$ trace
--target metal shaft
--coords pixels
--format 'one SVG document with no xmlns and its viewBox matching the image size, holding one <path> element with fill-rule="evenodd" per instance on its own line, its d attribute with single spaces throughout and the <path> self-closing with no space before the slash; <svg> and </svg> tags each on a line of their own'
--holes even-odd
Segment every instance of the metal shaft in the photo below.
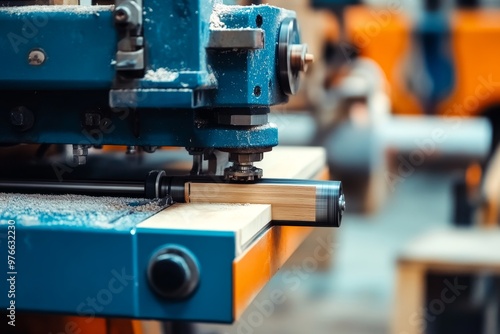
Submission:
<svg viewBox="0 0 500 334">
<path fill-rule="evenodd" d="M 53 194 L 65 194 L 69 193 L 98 196 L 112 196 L 154 198 L 162 198 L 171 197 L 174 202 L 223 203 L 238 203 L 271 204 L 273 209 L 273 221 L 286 221 L 285 225 L 339 227 L 345 207 L 345 201 L 341 183 L 337 181 L 325 181 L 282 179 L 261 179 L 252 183 L 241 183 L 229 182 L 222 177 L 214 176 L 200 176 L 170 177 L 166 176 L 164 171 L 151 171 L 144 182 L 118 182 L 84 181 L 59 182 L 43 181 L 0 181 L 0 192 L 36 193 Z"/>
<path fill-rule="evenodd" d="M 145 197 L 145 184 L 138 182 L 105 182 L 95 181 L 91 182 L 87 181 L 60 182 L 42 181 L 0 181 L 0 192 L 34 193 L 51 194 L 65 194 L 69 193 L 76 194 L 107 196 L 138 197 Z"/>
</svg>

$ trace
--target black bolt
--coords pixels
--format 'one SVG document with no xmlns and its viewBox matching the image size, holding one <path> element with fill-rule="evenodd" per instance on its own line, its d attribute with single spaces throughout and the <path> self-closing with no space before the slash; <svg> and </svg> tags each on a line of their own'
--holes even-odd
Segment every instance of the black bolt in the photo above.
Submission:
<svg viewBox="0 0 500 334">
<path fill-rule="evenodd" d="M 197 266 L 191 256 L 181 249 L 174 247 L 170 247 L 155 255 L 149 264 L 148 273 L 148 278 L 151 288 L 159 295 L 168 299 L 180 299 L 185 298 L 192 294 L 198 284 L 199 278 L 199 274 Z"/>
<path fill-rule="evenodd" d="M 34 115 L 30 110 L 23 106 L 22 106 L 14 108 L 10 112 L 10 118 L 11 124 L 15 126 L 18 130 L 23 131 L 25 131 L 29 129 L 33 126 L 34 122 Z"/>
</svg>

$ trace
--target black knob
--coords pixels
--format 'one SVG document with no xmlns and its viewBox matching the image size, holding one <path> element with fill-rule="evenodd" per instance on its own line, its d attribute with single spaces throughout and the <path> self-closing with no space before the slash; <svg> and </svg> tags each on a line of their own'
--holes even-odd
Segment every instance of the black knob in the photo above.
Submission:
<svg viewBox="0 0 500 334">
<path fill-rule="evenodd" d="M 197 265 L 192 256 L 182 249 L 177 247 L 168 247 L 155 254 L 150 262 L 148 270 L 148 280 L 151 287 L 158 295 L 168 299 L 179 299 L 186 298 L 193 293 L 197 286 L 199 281 L 199 273 Z"/>
<path fill-rule="evenodd" d="M 32 111 L 23 106 L 22 106 L 14 108 L 10 112 L 10 118 L 11 124 L 15 126 L 18 130 L 23 131 L 29 130 L 33 126 L 34 122 L 34 115 Z"/>
</svg>

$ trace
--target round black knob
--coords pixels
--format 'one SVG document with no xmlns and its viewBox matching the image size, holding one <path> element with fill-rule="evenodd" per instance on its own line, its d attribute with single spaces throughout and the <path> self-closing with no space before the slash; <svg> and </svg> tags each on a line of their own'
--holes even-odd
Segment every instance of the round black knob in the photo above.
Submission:
<svg viewBox="0 0 500 334">
<path fill-rule="evenodd" d="M 18 130 L 23 131 L 29 130 L 34 124 L 34 120 L 35 120 L 33 112 L 23 106 L 20 106 L 15 108 L 10 111 L 10 116 L 11 124 L 15 126 Z"/>
<path fill-rule="evenodd" d="M 151 287 L 158 295 L 168 299 L 180 299 L 188 297 L 197 287 L 199 279 L 199 273 L 197 265 L 192 256 L 182 249 L 177 247 L 168 247 L 155 254 L 150 262 L 148 270 L 148 280 Z"/>
</svg>

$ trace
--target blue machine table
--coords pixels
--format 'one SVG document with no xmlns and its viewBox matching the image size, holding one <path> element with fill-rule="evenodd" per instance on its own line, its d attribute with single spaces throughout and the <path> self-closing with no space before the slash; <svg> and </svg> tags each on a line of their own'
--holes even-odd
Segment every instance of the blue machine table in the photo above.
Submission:
<svg viewBox="0 0 500 334">
<path fill-rule="evenodd" d="M 234 322 L 266 283 L 291 255 L 312 230 L 308 227 L 271 226 L 271 206 L 264 204 L 210 204 L 202 203 L 176 204 L 164 209 L 160 201 L 74 195 L 34 195 L 0 194 L 1 230 L 5 238 L 10 223 L 15 225 L 16 248 L 15 263 L 15 299 L 9 299 L 3 293 L 0 303 L 4 309 L 9 307 L 10 300 L 15 300 L 16 314 L 16 329 L 25 329 L 27 333 L 50 332 L 55 333 L 82 330 L 82 333 L 106 333 L 108 327 L 128 328 L 129 333 L 143 333 L 142 328 L 152 324 L 136 320 L 127 320 L 123 318 L 213 322 Z M 291 148 L 281 147 L 274 150 L 259 166 L 265 167 L 269 177 L 299 178 L 306 179 L 327 177 L 324 150 L 319 148 Z M 188 266 L 187 275 L 197 276 L 198 284 L 186 299 L 159 292 L 151 287 L 149 277 L 155 262 L 167 261 L 175 273 L 176 265 Z M 3 237 L 0 241 L 1 254 L 8 254 L 7 241 Z M 0 328 L 4 334 L 10 328 L 4 321 Z M 2 280 L 1 291 L 7 291 L 10 287 Z M 175 275 L 165 284 L 175 284 Z M 291 161 L 295 155 L 300 155 L 303 159 Z"/>
</svg>

